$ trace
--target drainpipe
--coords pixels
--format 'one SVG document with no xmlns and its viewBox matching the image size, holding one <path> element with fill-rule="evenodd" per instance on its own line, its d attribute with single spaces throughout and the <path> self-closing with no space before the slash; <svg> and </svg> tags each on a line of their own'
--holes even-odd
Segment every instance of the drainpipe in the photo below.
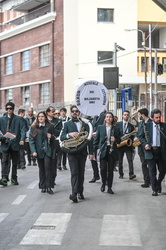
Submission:
<svg viewBox="0 0 166 250">
<path fill-rule="evenodd" d="M 54 21 L 52 21 L 52 103 L 54 103 Z"/>
</svg>

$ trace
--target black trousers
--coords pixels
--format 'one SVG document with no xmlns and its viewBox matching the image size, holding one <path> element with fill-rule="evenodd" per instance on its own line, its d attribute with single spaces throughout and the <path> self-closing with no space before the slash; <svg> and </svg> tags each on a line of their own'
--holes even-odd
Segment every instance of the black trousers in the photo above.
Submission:
<svg viewBox="0 0 166 250">
<path fill-rule="evenodd" d="M 57 162 L 58 166 L 59 164 L 60 166 L 62 161 L 62 166 L 66 166 L 67 156 L 67 154 L 61 150 L 62 151 L 58 152 Z"/>
<path fill-rule="evenodd" d="M 19 151 L 18 160 L 18 166 L 20 167 L 24 167 L 26 165 L 25 154 L 24 148 L 22 145 Z"/>
<path fill-rule="evenodd" d="M 164 161 L 162 156 L 161 153 L 160 149 L 158 150 L 152 150 L 153 155 L 153 159 L 149 160 L 147 160 L 148 164 L 149 172 L 150 181 L 152 188 L 153 191 L 156 192 L 157 192 L 161 185 L 161 183 L 165 176 L 165 166 L 166 162 Z M 159 174 L 157 179 L 157 166 L 158 168 Z"/>
<path fill-rule="evenodd" d="M 118 147 L 119 159 L 119 173 L 120 175 L 124 175 L 123 170 L 123 161 L 124 153 L 126 153 L 126 155 L 129 167 L 129 176 L 133 175 L 134 174 L 133 159 L 133 147 L 129 147 L 125 145 L 126 146 L 123 146 L 119 148 Z"/>
<path fill-rule="evenodd" d="M 11 158 L 12 162 L 12 169 L 11 178 L 15 180 L 16 182 L 17 180 L 17 163 L 19 151 L 13 151 L 10 147 L 7 151 L 3 152 L 2 153 L 2 178 L 7 179 L 8 179 L 9 173 L 9 161 Z"/>
<path fill-rule="evenodd" d="M 102 182 L 105 186 L 107 179 L 108 181 L 108 188 L 112 188 L 114 172 L 113 169 L 114 171 L 114 166 L 115 162 L 113 156 L 113 152 L 110 154 L 109 155 L 110 147 L 107 147 L 106 155 L 105 157 L 100 159 L 100 170 L 102 181 Z"/>
<path fill-rule="evenodd" d="M 142 147 L 141 148 L 141 149 L 139 153 L 139 155 L 141 163 L 142 170 L 144 181 L 144 183 L 149 185 L 150 183 L 149 171 L 148 166 L 147 160 L 145 158 L 144 151 Z"/>
<path fill-rule="evenodd" d="M 52 158 L 48 156 L 45 154 L 44 158 L 40 159 L 37 159 L 38 163 L 39 171 L 39 189 L 53 188 L 51 181 L 51 170 Z"/>
<path fill-rule="evenodd" d="M 36 158 L 32 156 L 31 151 L 29 146 L 29 142 L 25 142 L 25 146 L 24 147 L 27 152 L 28 163 L 31 164 L 31 159 L 33 162 L 33 164 L 36 163 Z"/>
<path fill-rule="evenodd" d="M 84 178 L 85 166 L 87 156 L 80 153 L 76 153 L 74 154 L 68 154 L 68 158 L 70 169 L 71 174 L 71 178 L 72 194 L 76 194 L 78 193 L 83 194 L 84 187 L 83 186 L 84 182 Z"/>
<path fill-rule="evenodd" d="M 98 165 L 97 161 L 93 160 L 91 160 L 91 163 L 93 171 L 93 178 L 99 178 L 99 172 Z"/>
</svg>

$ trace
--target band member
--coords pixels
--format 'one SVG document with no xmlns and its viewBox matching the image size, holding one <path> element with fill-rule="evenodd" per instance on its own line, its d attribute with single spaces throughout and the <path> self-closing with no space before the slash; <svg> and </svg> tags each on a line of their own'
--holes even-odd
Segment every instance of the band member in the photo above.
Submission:
<svg viewBox="0 0 166 250">
<path fill-rule="evenodd" d="M 68 153 L 68 160 L 70 168 L 71 174 L 71 178 L 72 194 L 68 198 L 74 202 L 78 202 L 77 196 L 77 194 L 79 199 L 84 199 L 84 193 L 83 195 L 84 188 L 83 186 L 84 182 L 84 178 L 85 166 L 87 155 L 87 146 L 85 146 L 82 150 L 74 153 Z M 70 138 L 76 138 L 79 134 L 79 132 L 84 131 L 89 131 L 89 128 L 87 124 L 86 124 L 79 118 L 80 112 L 77 107 L 77 106 L 73 105 L 72 107 L 71 105 L 71 117 L 72 119 L 67 122 L 64 123 L 64 126 L 61 132 L 60 139 L 62 141 L 66 140 Z"/>
<path fill-rule="evenodd" d="M 152 196 L 158 196 L 158 193 L 161 193 L 162 189 L 161 187 L 161 183 L 164 178 L 165 174 L 166 154 L 166 124 L 162 122 L 161 121 L 161 111 L 158 109 L 154 109 L 151 113 L 151 117 L 153 121 L 145 124 L 145 130 L 142 130 L 142 132 L 140 136 L 140 139 L 143 144 L 145 155 L 145 159 L 147 160 L 149 171 L 150 181 L 153 193 L 152 192 Z M 157 165 L 158 167 L 159 174 L 157 180 Z"/>
<path fill-rule="evenodd" d="M 17 163 L 20 146 L 25 144 L 24 143 L 26 132 L 25 123 L 23 122 L 23 118 L 14 114 L 14 109 L 15 105 L 13 102 L 9 102 L 5 105 L 7 113 L 7 114 L 2 117 L 0 117 L 0 129 L 1 133 L 0 135 L 2 154 L 2 178 L 0 181 L 0 185 L 7 186 L 8 176 L 9 172 L 8 167 L 8 163 L 9 157 L 12 161 L 12 166 L 11 183 L 14 185 L 19 185 L 17 175 Z M 13 139 L 10 139 L 3 136 L 8 132 L 13 133 L 17 136 Z"/>
<path fill-rule="evenodd" d="M 98 180 L 100 179 L 99 173 L 98 162 L 96 160 L 96 155 L 97 151 L 94 151 L 94 155 L 95 157 L 90 159 L 91 161 L 91 163 L 93 171 L 93 178 L 88 182 L 90 183 L 94 183 Z M 106 112 L 106 110 L 103 110 L 100 114 L 99 116 L 94 116 L 93 121 L 92 119 L 92 123 L 94 134 L 97 130 L 98 126 L 104 123 L 105 116 Z M 92 149 L 93 147 L 93 143 L 94 137 L 92 137 L 91 141 Z"/>
<path fill-rule="evenodd" d="M 46 111 L 47 117 L 50 123 L 53 124 L 54 129 L 53 131 L 55 140 L 53 142 L 53 148 L 52 165 L 52 175 L 51 173 L 52 179 L 52 185 L 55 185 L 55 181 L 57 174 L 57 161 L 58 155 L 60 151 L 59 140 L 57 139 L 59 136 L 60 132 L 62 128 L 62 122 L 59 118 L 55 117 L 54 118 L 55 108 L 53 106 L 49 106 Z"/>
<path fill-rule="evenodd" d="M 27 152 L 28 163 L 27 166 L 31 166 L 31 161 L 33 162 L 33 166 L 37 166 L 36 162 L 36 158 L 32 156 L 29 145 L 29 134 L 31 125 L 32 125 L 36 118 L 35 119 L 34 111 L 32 107 L 31 106 L 28 110 L 27 117 L 26 115 L 25 120 L 29 129 L 26 134 L 25 145 L 25 149 Z"/>
<path fill-rule="evenodd" d="M 26 167 L 25 153 L 24 149 L 25 143 L 24 141 L 24 147 L 22 144 L 20 147 L 18 159 L 18 164 L 17 169 L 25 169 Z M 24 117 L 25 115 L 25 109 L 19 109 L 18 112 L 18 116 L 20 116 L 24 118 Z M 23 122 L 25 123 L 26 133 L 29 129 L 25 120 L 26 119 L 23 119 Z"/>
<path fill-rule="evenodd" d="M 138 147 L 138 154 L 140 158 L 142 170 L 144 182 L 144 184 L 141 184 L 141 187 L 144 188 L 148 188 L 150 184 L 149 172 L 147 164 L 147 160 L 145 158 L 143 145 L 141 143 Z M 153 121 L 148 117 L 148 110 L 145 108 L 141 108 L 143 109 L 138 110 L 138 114 L 140 121 L 139 123 L 138 121 L 138 131 L 134 139 L 134 142 L 138 142 L 139 140 L 139 136 L 142 132 L 142 129 L 144 132 L 145 128 L 145 124 L 146 124 Z"/>
<path fill-rule="evenodd" d="M 133 146 L 127 147 L 129 146 L 125 145 L 123 146 L 118 148 L 119 158 L 119 178 L 122 179 L 123 179 L 124 174 L 123 171 L 123 161 L 124 153 L 126 153 L 126 155 L 129 167 L 129 179 L 131 180 L 137 177 L 136 176 L 134 173 L 133 158 Z M 132 132 L 134 131 L 134 127 L 129 121 L 130 116 L 130 112 L 127 110 L 126 109 L 123 113 L 123 121 L 121 122 L 117 122 L 116 125 L 119 128 L 120 132 L 120 137 L 125 136 L 126 136 Z M 134 136 L 133 135 L 128 137 L 131 137 L 129 138 L 133 140 Z"/>
<path fill-rule="evenodd" d="M 42 111 L 38 113 L 36 121 L 34 123 L 31 128 L 29 138 L 29 142 L 31 151 L 33 156 L 37 158 L 39 169 L 39 189 L 41 189 L 41 192 L 44 193 L 46 192 L 53 195 L 53 191 L 54 190 L 50 189 L 54 187 L 51 182 L 51 166 L 53 147 L 53 143 L 54 139 L 53 132 L 53 126 L 48 120 L 45 112 Z"/>
<path fill-rule="evenodd" d="M 113 179 L 113 175 L 114 165 L 116 161 L 118 158 L 118 153 L 116 143 L 120 143 L 121 140 L 119 136 L 119 129 L 115 126 L 114 125 L 114 116 L 112 112 L 107 112 L 105 116 L 105 124 L 101 125 L 99 125 L 97 131 L 96 136 L 94 140 L 94 150 L 95 152 L 97 148 L 98 149 L 100 150 L 100 167 L 102 182 L 101 191 L 104 192 L 105 190 L 106 181 L 108 181 L 108 188 L 107 192 L 111 194 L 115 194 L 114 193 L 112 189 Z"/>
<path fill-rule="evenodd" d="M 68 170 L 67 169 L 66 164 L 67 158 L 67 154 L 61 150 L 60 151 L 58 154 L 57 161 L 57 166 L 59 170 L 62 170 L 62 169 L 63 166 L 63 170 Z M 59 119 L 63 120 L 62 121 L 62 124 L 66 123 L 65 122 L 70 120 L 70 116 L 69 118 L 66 114 L 67 114 L 67 109 L 63 107 L 63 108 L 60 109 L 60 115 Z M 62 163 L 62 167 L 61 166 L 61 161 Z"/>
</svg>

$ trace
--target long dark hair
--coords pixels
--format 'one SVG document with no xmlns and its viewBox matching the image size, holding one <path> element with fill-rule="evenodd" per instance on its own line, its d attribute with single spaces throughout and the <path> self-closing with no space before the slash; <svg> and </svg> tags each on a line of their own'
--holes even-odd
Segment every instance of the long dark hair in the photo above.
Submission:
<svg viewBox="0 0 166 250">
<path fill-rule="evenodd" d="M 108 111 L 107 111 L 105 115 L 105 119 L 106 117 L 106 115 L 109 114 L 112 116 L 113 120 L 111 125 L 114 125 L 115 123 L 114 114 L 112 112 Z M 104 123 L 107 123 L 105 121 L 104 119 Z"/>
<path fill-rule="evenodd" d="M 39 125 L 39 121 L 38 118 L 40 114 L 43 114 L 45 118 L 45 124 L 50 124 L 49 120 L 48 119 L 45 111 L 40 111 L 37 115 L 36 119 L 33 125 L 32 124 L 33 128 L 34 126 L 33 137 L 36 137 L 38 132 Z"/>
</svg>

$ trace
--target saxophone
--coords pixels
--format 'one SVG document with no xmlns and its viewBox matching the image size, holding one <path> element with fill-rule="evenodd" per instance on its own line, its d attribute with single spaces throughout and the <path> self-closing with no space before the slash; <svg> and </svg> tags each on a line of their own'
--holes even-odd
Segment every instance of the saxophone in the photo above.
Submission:
<svg viewBox="0 0 166 250">
<path fill-rule="evenodd" d="M 118 148 L 126 145 L 129 147 L 132 146 L 133 142 L 132 144 L 132 139 L 130 138 L 131 136 L 136 134 L 137 133 L 134 129 L 132 132 L 128 134 L 121 137 L 121 142 L 118 144 L 117 145 Z"/>
</svg>

